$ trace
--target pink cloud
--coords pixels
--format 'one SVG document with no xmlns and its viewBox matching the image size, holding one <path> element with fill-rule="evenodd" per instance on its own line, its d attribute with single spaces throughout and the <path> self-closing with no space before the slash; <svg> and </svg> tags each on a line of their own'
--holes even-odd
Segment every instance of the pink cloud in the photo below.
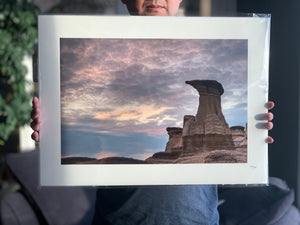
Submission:
<svg viewBox="0 0 300 225">
<path fill-rule="evenodd" d="M 96 154 L 96 158 L 99 159 L 107 158 L 116 156 L 117 154 L 113 152 L 105 152 L 103 153 L 98 153 Z"/>
<path fill-rule="evenodd" d="M 145 129 L 147 128 L 143 129 L 133 130 L 134 132 L 138 132 L 152 134 L 166 134 L 167 132 L 166 133 L 166 128 L 150 129 Z"/>
<path fill-rule="evenodd" d="M 96 113 L 93 118 L 96 119 L 113 119 L 118 121 L 122 121 L 135 120 L 136 125 L 137 124 L 146 124 L 150 122 L 156 121 L 159 122 L 165 120 L 175 120 L 174 118 L 170 118 L 162 114 L 167 110 L 172 109 L 174 108 L 170 107 L 162 107 L 158 109 L 153 105 L 147 106 L 142 105 L 144 106 L 140 106 L 136 107 L 132 106 L 125 108 L 116 108 L 114 111 L 102 113 Z M 153 119 L 154 115 L 158 117 L 158 119 Z"/>
</svg>

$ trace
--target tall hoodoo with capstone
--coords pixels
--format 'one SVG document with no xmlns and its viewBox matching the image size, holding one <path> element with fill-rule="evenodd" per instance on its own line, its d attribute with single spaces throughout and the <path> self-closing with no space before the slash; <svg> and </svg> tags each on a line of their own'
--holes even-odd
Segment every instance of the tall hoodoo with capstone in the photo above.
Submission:
<svg viewBox="0 0 300 225">
<path fill-rule="evenodd" d="M 207 151 L 219 149 L 234 149 L 234 144 L 232 138 L 231 132 L 222 112 L 221 103 L 221 96 L 224 92 L 222 85 L 218 82 L 214 80 L 193 80 L 189 81 L 186 81 L 186 83 L 194 87 L 198 91 L 199 95 L 199 103 L 198 110 L 196 116 L 189 116 L 184 118 L 183 135 L 182 133 L 183 143 L 183 152 L 186 153 L 202 151 Z"/>
</svg>

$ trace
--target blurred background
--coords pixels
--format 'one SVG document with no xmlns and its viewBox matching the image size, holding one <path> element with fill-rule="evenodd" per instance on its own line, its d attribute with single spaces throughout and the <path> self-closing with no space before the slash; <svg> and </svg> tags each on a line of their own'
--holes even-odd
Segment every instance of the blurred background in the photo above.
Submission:
<svg viewBox="0 0 300 225">
<path fill-rule="evenodd" d="M 11 183 L 9 173 L 5 168 L 3 157 L 9 152 L 20 152 L 33 150 L 36 146 L 30 139 L 31 130 L 28 125 L 30 123 L 31 99 L 33 94 L 37 95 L 36 48 L 37 40 L 36 17 L 39 13 L 56 14 L 89 14 L 112 15 L 119 14 L 128 15 L 127 10 L 120 0 L 47 0 L 17 1 L 2 0 L 0 4 L 0 68 L 0 142 L 1 164 L 1 196 L 10 188 L 14 189 L 19 188 Z M 273 129 L 270 133 L 276 142 L 269 146 L 269 175 L 281 178 L 295 191 L 296 197 L 295 205 L 300 207 L 299 128 L 299 71 L 300 67 L 299 46 L 300 38 L 299 34 L 300 8 L 300 1 L 296 0 L 183 0 L 180 10 L 179 16 L 236 16 L 242 13 L 252 13 L 271 14 L 270 73 L 269 99 L 275 102 L 276 106 L 272 111 L 275 116 Z M 14 73 L 14 67 L 19 69 Z M 16 7 L 17 3 L 23 6 Z M 13 95 L 18 92 L 18 96 Z"/>
</svg>

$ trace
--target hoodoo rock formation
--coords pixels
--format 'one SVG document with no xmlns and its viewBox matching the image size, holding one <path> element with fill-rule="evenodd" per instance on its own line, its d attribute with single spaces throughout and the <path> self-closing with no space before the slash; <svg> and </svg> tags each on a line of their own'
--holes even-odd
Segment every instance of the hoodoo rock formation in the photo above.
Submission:
<svg viewBox="0 0 300 225">
<path fill-rule="evenodd" d="M 230 127 L 230 128 L 233 138 L 240 137 L 244 137 L 245 135 L 245 127 L 241 126 L 234 126 Z"/>
<path fill-rule="evenodd" d="M 183 140 L 183 152 L 186 153 L 204 151 L 209 151 L 219 149 L 234 149 L 234 144 L 232 138 L 231 132 L 228 125 L 225 120 L 221 107 L 221 96 L 224 92 L 222 85 L 218 82 L 214 80 L 194 80 L 190 81 L 186 81 L 186 83 L 194 87 L 198 91 L 199 95 L 199 104 L 197 113 L 195 117 L 191 116 L 185 117 L 184 120 L 183 132 L 182 136 Z"/>
<path fill-rule="evenodd" d="M 167 127 L 166 129 L 168 133 L 169 137 L 169 139 L 166 145 L 165 151 L 163 152 L 158 152 L 152 155 L 150 158 L 146 159 L 146 162 L 151 163 L 174 163 L 178 158 L 183 151 L 182 140 L 182 128 L 178 127 Z"/>
<path fill-rule="evenodd" d="M 234 127 L 230 127 L 231 132 L 232 134 L 234 145 L 237 147 L 242 146 L 246 144 L 247 146 L 247 142 L 245 142 L 246 136 L 246 134 L 245 127 L 241 126 L 232 126 Z"/>
<path fill-rule="evenodd" d="M 169 137 L 169 141 L 167 142 L 165 152 L 182 152 L 183 148 L 182 143 L 182 131 L 183 129 L 179 127 L 169 127 L 165 130 L 167 130 Z"/>
<path fill-rule="evenodd" d="M 221 103 L 221 96 L 224 92 L 222 85 L 218 82 L 214 80 L 192 80 L 185 82 L 197 90 L 199 94 L 199 104 L 196 116 L 190 115 L 184 115 L 183 128 L 173 127 L 168 127 L 167 130 L 169 136 L 169 140 L 166 146 L 165 152 L 160 152 L 156 153 L 145 161 L 148 163 L 239 163 L 247 161 L 247 136 L 244 127 L 237 126 L 230 128 L 227 123 L 222 112 Z"/>
</svg>

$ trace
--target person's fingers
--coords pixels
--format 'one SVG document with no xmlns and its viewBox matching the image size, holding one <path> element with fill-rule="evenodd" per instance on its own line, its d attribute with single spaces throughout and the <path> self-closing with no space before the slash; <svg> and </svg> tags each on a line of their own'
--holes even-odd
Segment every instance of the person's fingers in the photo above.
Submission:
<svg viewBox="0 0 300 225">
<path fill-rule="evenodd" d="M 33 97 L 32 103 L 32 107 L 31 118 L 32 118 L 31 127 L 34 131 L 31 136 L 32 139 L 37 142 L 39 141 L 39 137 L 40 123 L 40 114 L 39 103 L 39 99 L 37 97 Z"/>
<path fill-rule="evenodd" d="M 33 120 L 39 117 L 40 114 L 39 109 L 33 109 L 31 112 L 31 119 Z"/>
<path fill-rule="evenodd" d="M 274 139 L 270 136 L 268 136 L 266 140 L 266 141 L 268 144 L 272 144 L 274 141 Z"/>
<path fill-rule="evenodd" d="M 39 99 L 38 98 L 34 96 L 32 102 L 32 108 L 35 110 L 39 108 Z"/>
<path fill-rule="evenodd" d="M 34 97 L 32 101 L 32 109 L 31 116 L 32 120 L 37 119 L 35 118 L 39 117 L 40 113 L 39 104 L 39 99 L 36 97 Z"/>
<path fill-rule="evenodd" d="M 38 142 L 39 140 L 39 132 L 36 131 L 32 133 L 31 137 L 34 141 Z"/>
<path fill-rule="evenodd" d="M 266 124 L 266 128 L 269 130 L 271 130 L 273 127 L 274 126 L 272 122 L 270 121 L 272 121 L 274 117 L 273 113 L 270 112 L 266 114 L 266 118 L 268 121 Z M 269 101 L 266 105 L 267 109 L 270 110 L 274 108 L 275 104 L 273 101 Z M 266 141 L 268 144 L 272 144 L 274 141 L 274 139 L 270 136 L 268 136 L 266 140 Z"/>
<path fill-rule="evenodd" d="M 39 103 L 39 99 L 35 96 L 34 95 L 32 102 L 33 105 L 38 105 Z"/>
<path fill-rule="evenodd" d="M 269 110 L 270 110 L 274 108 L 275 104 L 273 101 L 269 101 L 267 104 L 268 111 Z"/>
<path fill-rule="evenodd" d="M 40 122 L 39 118 L 34 119 L 31 123 L 31 128 L 35 131 L 39 131 L 40 129 Z"/>
<path fill-rule="evenodd" d="M 271 122 L 267 122 L 266 124 L 266 128 L 269 130 L 271 130 L 273 127 L 273 123 Z"/>
<path fill-rule="evenodd" d="M 267 119 L 269 122 L 273 120 L 274 116 L 273 113 L 269 112 L 268 114 L 267 112 Z"/>
</svg>

